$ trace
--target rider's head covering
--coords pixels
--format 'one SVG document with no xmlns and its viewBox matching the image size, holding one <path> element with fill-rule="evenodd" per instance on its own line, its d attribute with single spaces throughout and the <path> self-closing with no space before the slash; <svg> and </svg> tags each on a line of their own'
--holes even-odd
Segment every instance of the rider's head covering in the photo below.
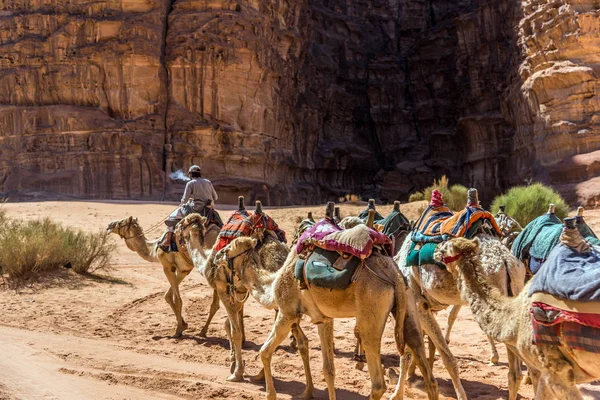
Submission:
<svg viewBox="0 0 600 400">
<path fill-rule="evenodd" d="M 188 175 L 189 175 L 193 172 L 201 172 L 201 170 L 200 166 L 196 165 L 192 165 L 189 169 L 188 171 Z"/>
</svg>

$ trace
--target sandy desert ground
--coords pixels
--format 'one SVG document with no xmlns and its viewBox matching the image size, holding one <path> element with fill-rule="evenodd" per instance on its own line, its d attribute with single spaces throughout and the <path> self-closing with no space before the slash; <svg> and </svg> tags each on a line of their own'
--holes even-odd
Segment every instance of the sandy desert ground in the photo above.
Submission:
<svg viewBox="0 0 600 400">
<path fill-rule="evenodd" d="M 201 275 L 194 271 L 182 284 L 184 314 L 191 327 L 180 341 L 169 338 L 175 328 L 175 319 L 163 297 L 167 282 L 159 265 L 146 262 L 133 253 L 115 236 L 117 247 L 113 268 L 95 279 L 75 277 L 37 284 L 18 290 L 0 289 L 0 399 L 264 399 L 264 385 L 249 382 L 228 383 L 228 347 L 223 326 L 226 314 L 223 309 L 218 312 L 206 338 L 197 337 L 208 313 L 212 292 Z M 90 231 L 103 230 L 110 221 L 131 215 L 137 216 L 144 228 L 159 222 L 176 204 L 153 204 L 133 202 L 40 202 L 35 203 L 8 203 L 1 206 L 12 216 L 34 219 L 48 216 L 66 225 Z M 484 337 L 466 306 L 461 312 L 452 334 L 451 350 L 457 358 L 464 387 L 470 399 L 491 400 L 508 398 L 506 351 L 500 345 L 501 361 L 499 366 L 488 366 L 489 351 Z M 368 372 L 355 370 L 352 359 L 354 341 L 352 320 L 335 320 L 337 398 L 344 400 L 363 399 L 369 392 Z M 244 353 L 247 374 L 258 373 L 260 363 L 258 351 L 272 325 L 274 312 L 263 310 L 251 299 L 247 302 L 245 319 L 247 338 Z M 300 358 L 286 343 L 274 355 L 274 371 L 280 399 L 296 398 L 304 390 L 304 375 Z M 321 353 L 315 327 L 305 321 L 303 327 L 309 338 L 312 373 L 317 387 L 316 399 L 328 398 L 321 372 Z M 317 218 L 323 214 L 324 207 L 292 207 L 266 210 L 291 236 L 298 216 L 304 216 L 311 209 Z M 393 325 L 389 323 L 382 342 L 383 363 L 388 367 L 399 365 L 392 336 Z M 441 399 L 454 399 L 455 394 L 447 373 L 438 357 L 434 372 L 439 382 Z M 407 389 L 406 398 L 413 399 L 427 398 L 418 380 Z M 600 385 L 584 385 L 581 390 L 587 399 L 600 399 Z M 587 220 L 600 233 L 600 210 L 586 212 Z M 421 203 L 401 206 L 408 218 L 415 218 Z M 342 215 L 356 215 L 364 206 L 342 206 Z M 531 385 L 522 385 L 521 398 L 532 399 Z M 444 329 L 447 312 L 441 312 L 438 319 Z M 220 210 L 224 220 L 231 212 L 231 208 Z M 380 207 L 381 213 L 387 213 L 391 206 Z"/>
</svg>

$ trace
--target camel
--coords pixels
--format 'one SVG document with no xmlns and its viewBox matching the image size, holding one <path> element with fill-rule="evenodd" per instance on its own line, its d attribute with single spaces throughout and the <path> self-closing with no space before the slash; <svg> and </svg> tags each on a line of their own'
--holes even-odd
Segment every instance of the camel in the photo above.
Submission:
<svg viewBox="0 0 600 400">
<path fill-rule="evenodd" d="M 243 248 L 241 238 L 236 239 L 217 252 L 211 252 L 206 263 L 199 269 L 224 305 L 228 315 L 225 326 L 230 344 L 231 375 L 226 380 L 231 381 L 242 381 L 244 372 L 244 366 L 242 360 L 241 346 L 243 341 L 243 306 L 250 294 L 265 308 L 277 310 L 275 304 L 271 302 L 265 294 L 271 278 L 269 274 L 276 273 L 283 265 L 290 251 L 288 247 L 268 231 L 254 231 L 254 237 L 244 239 L 253 239 L 261 245 L 254 246 L 251 255 L 259 260 L 262 268 L 258 271 L 248 268 L 231 268 L 222 260 L 227 260 L 227 256 L 232 250 L 233 243 L 239 243 L 236 248 Z M 304 350 L 303 345 L 303 334 L 299 329 L 296 337 L 301 354 Z M 262 213 L 261 201 L 257 201 L 255 213 Z"/>
<path fill-rule="evenodd" d="M 482 264 L 482 243 L 479 239 L 470 240 L 458 238 L 443 244 L 436 255 L 439 259 L 454 260 L 445 262 L 449 270 L 457 280 L 462 299 L 468 303 L 480 327 L 490 336 L 507 345 L 509 364 L 509 400 L 516 400 L 521 380 L 520 359 L 526 364 L 532 378 L 536 400 L 583 399 L 575 384 L 600 380 L 600 354 L 586 352 L 554 345 L 534 345 L 530 312 L 533 299 L 528 294 L 529 282 L 516 298 L 509 298 L 490 285 Z"/>
<path fill-rule="evenodd" d="M 406 267 L 406 259 L 411 246 L 411 237 L 407 236 L 395 260 L 400 270 L 407 280 L 415 295 L 415 299 L 423 328 L 430 340 L 430 357 L 434 354 L 434 345 L 439 351 L 442 359 L 450 375 L 459 400 L 467 398 L 459 378 L 456 361 L 448 346 L 450 330 L 463 303 L 461 299 L 455 278 L 446 270 L 434 264 L 427 264 L 416 267 Z M 524 267 L 496 237 L 480 232 L 478 236 L 481 240 L 482 259 L 484 263 L 486 275 L 492 284 L 506 295 L 515 295 L 521 291 L 524 285 L 525 273 Z M 433 314 L 450 306 L 454 306 L 448 319 L 448 328 L 445 338 Z M 492 354 L 490 360 L 491 364 L 497 364 L 499 357 L 493 339 L 488 336 Z M 414 364 L 408 372 L 414 375 Z M 401 374 L 405 373 L 401 368 Z"/>
<path fill-rule="evenodd" d="M 178 233 L 181 234 L 189 230 L 194 233 L 183 236 L 189 238 L 189 243 L 184 240 L 184 247 L 188 251 L 170 252 L 165 252 L 157 246 L 160 240 L 148 241 L 136 218 L 130 217 L 109 223 L 106 232 L 118 234 L 125 242 L 129 249 L 136 252 L 144 259 L 150 262 L 160 262 L 170 285 L 165 295 L 165 299 L 175 314 L 177 322 L 177 326 L 173 337 L 180 338 L 188 326 L 182 315 L 182 301 L 179 289 L 179 285 L 192 270 L 195 265 L 202 264 L 206 261 L 205 251 L 211 249 L 216 241 L 220 230 L 216 225 L 212 224 L 206 227 L 206 218 L 196 214 L 190 214 L 178 224 Z M 208 319 L 199 336 L 206 336 L 209 325 L 214 315 L 219 308 L 219 300 L 217 295 L 213 292 L 213 299 Z"/>
<path fill-rule="evenodd" d="M 365 260 L 364 269 L 346 289 L 327 289 L 311 286 L 303 290 L 294 275 L 295 264 L 301 257 L 293 250 L 287 258 L 282 269 L 269 278 L 272 282 L 266 294 L 270 301 L 274 301 L 279 309 L 274 326 L 260 351 L 266 385 L 267 400 L 277 399 L 271 369 L 272 354 L 294 326 L 298 326 L 301 316 L 306 315 L 310 318 L 312 323 L 317 324 L 323 356 L 323 369 L 330 399 L 335 400 L 333 350 L 333 318 L 356 317 L 357 329 L 358 334 L 366 351 L 367 362 L 372 385 L 370 399 L 380 399 L 386 389 L 380 357 L 381 338 L 388 315 L 392 312 L 395 317 L 395 341 L 401 355 L 404 349 L 404 339 L 414 354 L 425 379 L 425 385 L 430 400 L 438 397 L 437 384 L 433 377 L 425 355 L 418 318 L 415 315 L 411 305 L 406 302 L 406 286 L 391 257 L 374 252 Z M 259 259 L 254 256 L 233 258 L 234 269 L 258 269 L 248 261 Z M 308 362 L 303 356 L 307 385 L 303 398 L 312 398 L 312 381 Z M 333 220 L 334 203 L 327 203 L 326 218 Z M 400 382 L 392 398 L 403 399 Z"/>
</svg>

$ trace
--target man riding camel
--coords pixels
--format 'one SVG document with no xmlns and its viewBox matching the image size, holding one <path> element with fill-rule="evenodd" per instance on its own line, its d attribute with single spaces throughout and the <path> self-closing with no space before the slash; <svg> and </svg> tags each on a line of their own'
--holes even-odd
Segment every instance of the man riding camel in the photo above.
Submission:
<svg viewBox="0 0 600 400">
<path fill-rule="evenodd" d="M 215 223 L 221 228 L 223 224 L 219 215 L 213 207 L 215 201 L 219 198 L 210 180 L 201 177 L 201 168 L 197 165 L 192 165 L 188 171 L 188 175 L 191 179 L 187 182 L 183 196 L 179 207 L 169 215 L 165 222 L 167 229 L 167 233 L 160 244 L 160 248 L 166 252 L 170 251 L 175 226 L 187 215 L 193 213 L 199 213 L 207 218 L 209 223 Z"/>
</svg>

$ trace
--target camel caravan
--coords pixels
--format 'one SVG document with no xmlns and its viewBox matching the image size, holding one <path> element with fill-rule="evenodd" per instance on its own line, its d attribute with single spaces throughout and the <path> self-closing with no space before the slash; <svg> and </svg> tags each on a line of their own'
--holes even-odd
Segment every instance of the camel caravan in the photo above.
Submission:
<svg viewBox="0 0 600 400">
<path fill-rule="evenodd" d="M 265 383 L 267 400 L 277 399 L 272 368 L 273 353 L 289 336 L 303 361 L 306 383 L 302 398 L 311 399 L 314 391 L 307 338 L 301 324 L 316 324 L 323 358 L 323 373 L 330 399 L 336 399 L 334 357 L 334 318 L 355 318 L 356 368 L 363 369 L 366 362 L 371 385 L 370 399 L 380 399 L 386 391 L 386 379 L 396 386 L 391 399 L 403 399 L 407 379 L 415 379 L 417 366 L 428 398 L 438 399 L 438 386 L 432 370 L 436 350 L 448 371 L 458 400 L 468 400 L 451 347 L 450 332 L 461 307 L 467 304 L 490 344 L 490 363 L 499 364 L 496 342 L 507 346 L 509 400 L 516 400 L 525 364 L 537 399 L 584 399 L 576 385 L 600 378 L 600 241 L 585 222 L 581 207 L 576 218 L 557 218 L 553 207 L 523 228 L 501 208 L 495 216 L 481 207 L 476 189 L 469 189 L 464 209 L 456 212 L 446 206 L 441 193 L 435 190 L 417 221 L 410 221 L 401 213 L 399 201 L 388 216 L 379 215 L 372 199 L 361 215 L 342 217 L 332 201 L 326 205 L 324 218 L 317 222 L 311 213 L 299 224 L 289 247 L 286 234 L 256 201 L 254 212 L 246 209 L 243 196 L 239 198 L 238 208 L 223 225 L 210 203 L 202 205 L 211 212 L 192 210 L 178 219 L 171 230 L 158 239 L 150 242 L 134 217 L 111 222 L 106 230 L 119 235 L 130 249 L 149 262 L 160 262 L 169 283 L 164 297 L 176 316 L 175 337 L 180 337 L 188 327 L 183 315 L 179 285 L 194 268 L 199 270 L 214 291 L 212 306 L 200 336 L 206 336 L 209 324 L 222 303 L 227 313 L 225 328 L 230 346 L 230 381 L 244 381 L 244 303 L 251 297 L 263 307 L 274 311 L 274 325 L 260 351 L 261 371 L 250 380 Z M 382 334 L 390 315 L 394 325 L 394 340 L 400 359 L 399 369 L 384 370 L 381 359 Z M 437 312 L 452 307 L 444 334 L 435 317 Z"/>
</svg>

